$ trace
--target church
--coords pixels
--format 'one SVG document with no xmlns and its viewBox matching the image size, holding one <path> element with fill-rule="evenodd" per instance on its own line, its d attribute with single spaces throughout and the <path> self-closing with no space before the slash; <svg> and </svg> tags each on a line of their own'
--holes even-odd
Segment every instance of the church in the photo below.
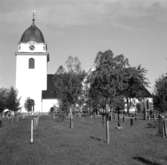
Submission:
<svg viewBox="0 0 167 165">
<path fill-rule="evenodd" d="M 25 105 L 27 98 L 33 99 L 35 103 L 34 110 L 35 113 L 48 113 L 53 106 L 59 107 L 59 101 L 56 97 L 56 95 L 53 89 L 54 89 L 53 76 L 55 75 L 49 74 L 48 73 L 48 64 L 50 60 L 50 58 L 46 42 L 45 41 L 42 31 L 36 26 L 34 17 L 33 15 L 32 23 L 30 27 L 29 27 L 24 31 L 18 44 L 17 50 L 15 54 L 16 56 L 16 88 L 18 92 L 18 97 L 20 98 L 21 112 L 27 112 Z M 151 94 L 147 91 L 145 87 L 144 86 L 141 90 L 141 97 L 146 98 L 152 98 Z"/>
<path fill-rule="evenodd" d="M 33 99 L 35 103 L 34 110 L 35 113 L 44 113 L 49 112 L 50 108 L 54 106 L 58 106 L 58 101 L 54 95 L 52 91 L 53 87 L 53 85 L 52 81 L 53 75 L 49 74 L 47 74 L 48 68 L 48 64 L 50 59 L 48 49 L 42 31 L 36 26 L 34 17 L 33 15 L 32 23 L 30 27 L 29 27 L 24 31 L 18 44 L 17 50 L 15 54 L 16 56 L 16 88 L 18 91 L 18 97 L 20 98 L 21 112 L 27 112 L 25 105 L 27 98 Z"/>
</svg>

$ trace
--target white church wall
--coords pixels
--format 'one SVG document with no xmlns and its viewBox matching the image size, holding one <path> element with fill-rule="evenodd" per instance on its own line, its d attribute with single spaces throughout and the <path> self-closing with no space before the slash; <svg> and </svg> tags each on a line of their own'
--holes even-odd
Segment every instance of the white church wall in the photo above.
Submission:
<svg viewBox="0 0 167 165">
<path fill-rule="evenodd" d="M 35 90 L 37 89 L 46 90 L 47 86 L 46 81 L 47 83 L 47 56 L 40 55 L 36 56 L 26 55 L 17 55 L 16 66 L 16 87 L 19 87 L 19 89 L 29 90 L 33 91 L 35 88 Z M 29 63 L 29 59 L 32 58 L 35 60 L 35 68 L 33 69 L 29 69 L 28 65 Z M 26 86 L 26 84 L 28 89 L 25 89 Z"/>
<path fill-rule="evenodd" d="M 59 107 L 59 103 L 58 99 L 43 99 L 42 102 L 42 111 L 40 112 L 44 113 L 48 113 L 50 110 L 50 108 L 54 106 Z"/>
<path fill-rule="evenodd" d="M 24 55 L 16 55 L 16 87 L 18 90 L 18 94 L 20 98 L 21 96 L 21 105 L 23 108 L 24 110 L 24 105 L 25 101 L 27 98 L 28 97 L 35 100 L 36 105 L 35 106 L 35 110 L 41 111 L 41 100 L 42 90 L 46 90 L 47 88 L 47 56 L 45 55 L 26 55 L 22 54 Z M 35 68 L 33 69 L 29 69 L 28 63 L 30 58 L 33 58 L 35 61 Z"/>
</svg>

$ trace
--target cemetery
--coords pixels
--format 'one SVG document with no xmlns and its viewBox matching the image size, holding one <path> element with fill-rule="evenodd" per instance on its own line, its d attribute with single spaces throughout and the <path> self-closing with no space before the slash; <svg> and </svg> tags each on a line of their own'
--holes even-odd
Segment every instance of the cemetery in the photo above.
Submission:
<svg viewBox="0 0 167 165">
<path fill-rule="evenodd" d="M 157 0 L 153 3 L 149 1 L 145 4 L 136 0 L 124 2 L 119 0 L 102 2 L 98 0 L 89 1 L 60 1 L 44 2 L 36 0 L 29 2 L 25 0 L 13 8 L 12 2 L 3 1 L 0 5 L 0 19 L 2 30 L 0 41 L 0 47 L 2 56 L 0 74 L 4 77 L 0 79 L 0 165 L 167 165 L 167 73 L 164 54 L 167 42 L 164 37 L 160 25 L 165 29 L 166 22 L 164 2 Z M 27 26 L 28 13 L 32 7 L 39 6 L 41 20 L 36 19 L 36 12 L 33 10 L 31 23 Z M 17 36 L 18 41 L 14 49 L 11 45 L 15 42 Z M 15 51 L 12 56 L 8 56 L 10 49 Z M 17 33 L 18 29 L 23 29 L 22 33 Z M 158 74 L 157 80 L 154 76 Z M 5 83 L 9 81 L 10 85 Z M 43 27 L 43 31 L 39 27 Z"/>
<path fill-rule="evenodd" d="M 78 164 L 110 164 L 127 165 L 131 164 L 135 165 L 146 164 L 156 164 L 164 165 L 167 163 L 166 154 L 167 150 L 166 146 L 167 144 L 166 138 L 163 138 L 158 135 L 158 129 L 156 126 L 157 123 L 153 119 L 149 120 L 143 120 L 142 116 L 138 116 L 132 127 L 128 118 L 125 119 L 125 123 L 121 120 L 122 129 L 116 129 L 117 124 L 117 120 L 112 120 L 110 123 L 110 144 L 106 144 L 105 129 L 100 116 L 96 116 L 95 118 L 87 117 L 78 118 L 74 117 L 74 129 L 69 129 L 69 119 L 62 121 L 56 119 L 52 119 L 51 116 L 40 116 L 38 126 L 34 130 L 34 141 L 32 145 L 30 142 L 30 132 L 31 118 L 29 117 L 19 119 L 18 121 L 14 119 L 13 121 L 6 119 L 3 120 L 3 125 L 1 128 L 0 137 L 0 164 L 15 164 L 19 165 L 24 164 L 30 164 L 34 165 L 38 164 L 42 165 L 61 164 Z"/>
</svg>

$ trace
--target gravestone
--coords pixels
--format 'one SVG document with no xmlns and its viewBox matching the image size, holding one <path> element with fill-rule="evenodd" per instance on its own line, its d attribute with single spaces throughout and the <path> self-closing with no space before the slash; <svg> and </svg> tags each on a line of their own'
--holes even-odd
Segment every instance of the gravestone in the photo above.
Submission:
<svg viewBox="0 0 167 165">
<path fill-rule="evenodd" d="M 165 120 L 165 117 L 161 115 L 159 115 L 158 118 L 158 134 L 162 137 L 167 137 L 167 130 L 166 123 L 167 125 L 167 120 Z"/>
<path fill-rule="evenodd" d="M 35 116 L 34 119 L 34 129 L 37 129 L 38 127 L 39 120 L 39 116 Z"/>
<path fill-rule="evenodd" d="M 130 117 L 130 126 L 133 126 L 134 124 L 134 117 L 132 117 L 134 116 Z"/>
</svg>

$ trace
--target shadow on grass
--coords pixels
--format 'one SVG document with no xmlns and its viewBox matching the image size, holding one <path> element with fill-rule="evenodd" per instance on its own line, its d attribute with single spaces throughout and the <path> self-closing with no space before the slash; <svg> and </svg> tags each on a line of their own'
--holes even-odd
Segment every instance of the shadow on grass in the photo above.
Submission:
<svg viewBox="0 0 167 165">
<path fill-rule="evenodd" d="M 137 157 L 133 157 L 133 159 L 134 159 L 147 165 L 161 165 L 161 164 L 154 161 L 152 161 L 143 157 L 135 156 Z"/>
<path fill-rule="evenodd" d="M 146 127 L 147 128 L 156 128 L 156 124 L 154 123 L 148 123 Z"/>
<path fill-rule="evenodd" d="M 105 142 L 103 143 L 107 142 L 103 139 L 98 137 L 92 136 L 89 137 L 92 139 L 98 141 Z"/>
</svg>

